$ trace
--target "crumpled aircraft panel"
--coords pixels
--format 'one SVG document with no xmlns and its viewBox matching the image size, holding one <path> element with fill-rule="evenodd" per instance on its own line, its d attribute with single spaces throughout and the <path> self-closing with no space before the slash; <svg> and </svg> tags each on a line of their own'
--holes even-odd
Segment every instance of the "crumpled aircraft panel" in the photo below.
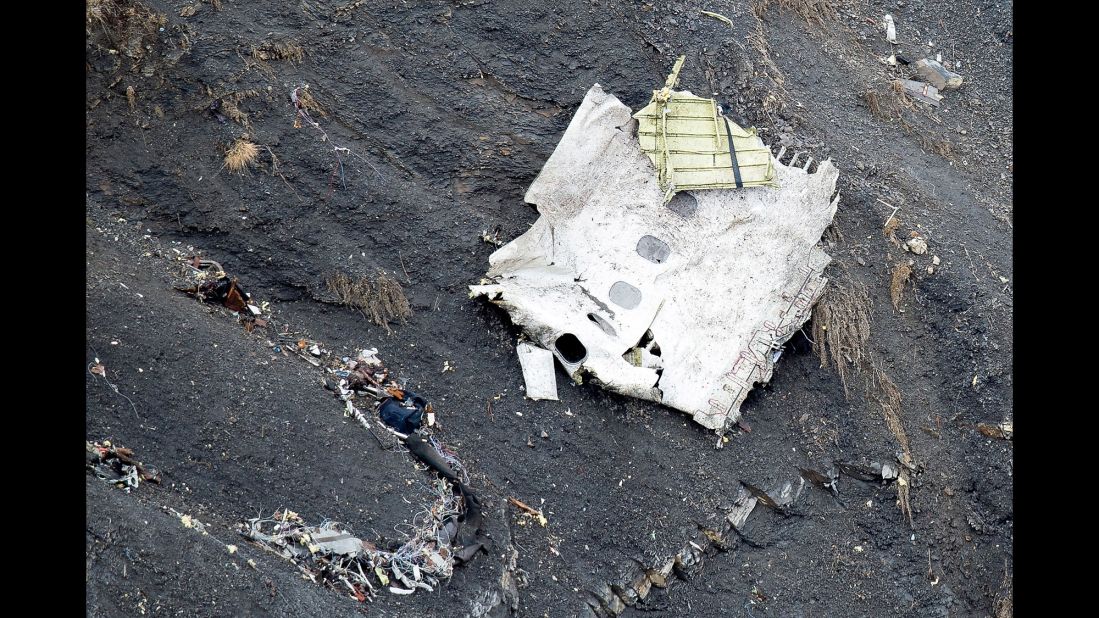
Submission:
<svg viewBox="0 0 1099 618">
<path fill-rule="evenodd" d="M 592 378 L 611 391 L 659 402 L 690 414 L 700 425 L 722 432 L 739 419 L 741 405 L 753 385 L 768 381 L 782 345 L 805 323 L 827 280 L 821 274 L 830 260 L 819 242 L 835 213 L 839 196 L 833 197 L 839 171 L 827 160 L 814 172 L 773 161 L 776 186 L 681 191 L 667 204 L 652 162 L 640 147 L 631 110 L 597 84 L 590 89 L 556 149 L 526 193 L 525 200 L 536 205 L 541 216 L 528 231 L 492 254 L 486 279 L 471 288 L 471 296 L 483 295 L 506 310 L 534 342 L 550 350 L 574 379 Z"/>
</svg>

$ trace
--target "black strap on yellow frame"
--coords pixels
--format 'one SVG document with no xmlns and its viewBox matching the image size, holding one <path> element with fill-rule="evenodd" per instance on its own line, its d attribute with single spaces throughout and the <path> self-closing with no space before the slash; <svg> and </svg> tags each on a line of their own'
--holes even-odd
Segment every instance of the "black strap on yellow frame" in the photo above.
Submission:
<svg viewBox="0 0 1099 618">
<path fill-rule="evenodd" d="M 728 119 L 722 116 L 726 129 L 731 162 L 735 180 L 736 188 L 743 188 L 743 184 L 738 162 L 734 143 L 730 128 Z"/>
</svg>

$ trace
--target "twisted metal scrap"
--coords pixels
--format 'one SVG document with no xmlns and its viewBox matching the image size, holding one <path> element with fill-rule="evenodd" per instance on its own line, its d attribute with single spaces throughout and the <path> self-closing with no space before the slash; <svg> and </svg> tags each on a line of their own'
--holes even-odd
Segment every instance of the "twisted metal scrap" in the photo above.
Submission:
<svg viewBox="0 0 1099 618">
<path fill-rule="evenodd" d="M 419 587 L 432 592 L 439 582 L 452 577 L 454 561 L 450 546 L 455 530 L 454 524 L 463 511 L 462 497 L 456 495 L 449 481 L 440 479 L 430 486 L 434 501 L 416 514 L 411 525 L 395 528 L 405 541 L 393 551 L 378 549 L 368 542 L 359 540 L 359 549 L 349 553 L 335 553 L 314 542 L 318 534 L 333 532 L 351 534 L 351 529 L 338 522 L 326 520 L 316 526 L 308 526 L 295 514 L 278 510 L 272 518 L 255 518 L 247 520 L 241 525 L 241 534 L 267 550 L 281 556 L 296 565 L 306 577 L 334 589 L 347 588 L 355 598 L 362 602 L 377 595 L 376 581 L 382 587 L 390 585 L 391 577 L 405 587 L 389 586 L 390 591 L 397 594 L 409 594 Z"/>
</svg>

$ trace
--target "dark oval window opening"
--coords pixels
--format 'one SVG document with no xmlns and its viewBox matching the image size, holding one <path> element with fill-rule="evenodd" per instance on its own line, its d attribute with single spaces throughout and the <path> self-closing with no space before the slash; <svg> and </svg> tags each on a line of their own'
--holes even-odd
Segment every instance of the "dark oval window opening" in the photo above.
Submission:
<svg viewBox="0 0 1099 618">
<path fill-rule="evenodd" d="M 557 351 L 565 361 L 571 364 L 576 364 L 581 362 L 586 358 L 587 352 L 585 347 L 576 336 L 570 333 L 565 333 L 557 338 L 554 345 Z"/>
<path fill-rule="evenodd" d="M 668 202 L 667 207 L 676 214 L 684 218 L 689 218 L 694 215 L 698 207 L 697 199 L 691 194 L 687 192 L 679 192 Z"/>
</svg>

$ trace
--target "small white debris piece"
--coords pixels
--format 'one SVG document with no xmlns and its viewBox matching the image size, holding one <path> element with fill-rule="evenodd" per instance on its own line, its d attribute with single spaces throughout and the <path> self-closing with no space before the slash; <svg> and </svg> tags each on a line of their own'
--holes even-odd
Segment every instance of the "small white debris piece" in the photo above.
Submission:
<svg viewBox="0 0 1099 618">
<path fill-rule="evenodd" d="M 408 595 L 413 594 L 414 590 L 400 588 L 394 587 L 389 587 L 388 589 L 391 593 L 399 595 Z"/>
<path fill-rule="evenodd" d="M 321 351 L 318 345 L 314 344 L 308 348 L 308 350 L 311 354 L 315 356 L 319 356 L 321 355 Z"/>
<path fill-rule="evenodd" d="M 883 479 L 889 480 L 898 478 L 899 474 L 897 466 L 887 463 L 882 466 L 881 475 Z"/>
<path fill-rule="evenodd" d="M 553 354 L 549 350 L 533 345 L 528 342 L 522 342 L 517 345 L 517 350 L 525 381 L 526 396 L 533 400 L 558 400 L 556 384 L 556 377 Z"/>
<path fill-rule="evenodd" d="M 914 80 L 905 79 L 903 80 L 897 80 L 905 90 L 907 94 L 917 100 L 938 107 L 944 97 L 938 93 L 939 91 L 935 86 Z"/>
<path fill-rule="evenodd" d="M 959 88 L 963 83 L 963 77 L 943 66 L 940 61 L 932 60 L 926 58 L 916 61 L 915 66 L 918 77 L 923 81 L 932 85 L 940 91 Z"/>
<path fill-rule="evenodd" d="M 251 313 L 256 316 L 261 315 L 262 311 L 258 306 L 249 303 L 248 308 Z"/>
<path fill-rule="evenodd" d="M 436 552 L 430 552 L 426 554 L 426 559 L 435 570 L 443 569 L 446 564 L 445 560 Z"/>
<path fill-rule="evenodd" d="M 917 236 L 908 240 L 905 245 L 908 250 L 918 255 L 922 255 L 926 253 L 928 248 L 927 242 L 921 237 Z"/>
<path fill-rule="evenodd" d="M 358 556 L 363 550 L 362 540 L 338 529 L 322 527 L 314 532 L 312 536 L 313 544 L 309 545 L 309 550 L 313 553 L 322 552 L 345 556 Z"/>
<path fill-rule="evenodd" d="M 886 14 L 884 18 L 884 25 L 886 32 L 886 39 L 889 43 L 896 44 L 896 30 L 893 18 L 890 14 Z"/>
<path fill-rule="evenodd" d="M 363 349 L 359 351 L 357 359 L 359 363 L 365 363 L 371 365 L 380 364 L 380 360 L 377 356 L 378 352 L 377 348 L 372 348 L 368 349 Z"/>
<path fill-rule="evenodd" d="M 235 554 L 238 549 L 237 545 L 230 544 L 226 546 L 226 547 L 230 555 Z"/>
<path fill-rule="evenodd" d="M 444 360 L 444 365 L 442 369 L 442 373 L 444 373 L 449 372 L 447 371 L 453 372 L 455 368 L 450 363 L 448 360 Z"/>
<path fill-rule="evenodd" d="M 939 257 L 934 255 L 932 259 L 932 263 L 935 267 L 936 266 L 940 265 L 941 261 Z"/>
</svg>

